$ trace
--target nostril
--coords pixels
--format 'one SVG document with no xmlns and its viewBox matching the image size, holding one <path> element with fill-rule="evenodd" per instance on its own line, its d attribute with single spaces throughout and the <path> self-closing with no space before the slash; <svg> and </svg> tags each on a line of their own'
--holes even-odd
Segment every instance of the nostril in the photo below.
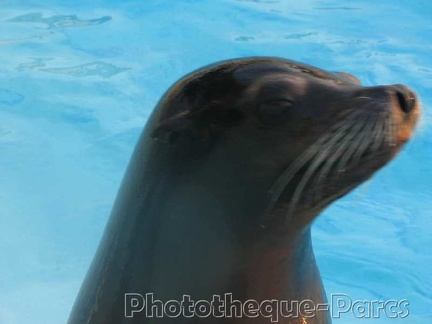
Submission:
<svg viewBox="0 0 432 324">
<path fill-rule="evenodd" d="M 408 112 L 407 111 L 406 103 L 404 95 L 400 92 L 396 92 L 397 100 L 398 98 L 399 105 L 404 112 Z"/>
<path fill-rule="evenodd" d="M 402 111 L 408 114 L 409 113 L 414 109 L 416 102 L 415 96 L 412 92 L 407 90 L 408 91 L 397 91 L 396 94 L 397 99 L 399 104 Z"/>
</svg>

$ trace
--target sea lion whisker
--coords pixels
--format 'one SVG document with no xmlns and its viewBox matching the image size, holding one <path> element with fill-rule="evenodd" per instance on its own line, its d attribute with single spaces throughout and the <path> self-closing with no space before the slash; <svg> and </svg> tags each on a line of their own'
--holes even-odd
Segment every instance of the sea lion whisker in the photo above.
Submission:
<svg viewBox="0 0 432 324">
<path fill-rule="evenodd" d="M 359 115 L 361 115 L 363 112 L 361 110 L 351 109 L 347 111 L 342 112 L 344 113 L 343 114 L 339 114 L 335 117 L 338 121 L 333 125 L 331 126 L 330 130 L 335 131 L 337 131 L 336 132 L 340 130 L 340 127 L 342 127 L 349 121 L 350 121 Z M 348 116 L 342 119 L 339 118 L 345 116 L 349 113 L 350 113 Z"/>
<path fill-rule="evenodd" d="M 268 192 L 270 198 L 266 208 L 263 214 L 263 218 L 267 219 L 285 189 L 290 182 L 298 171 L 318 154 L 319 154 L 319 148 L 323 146 L 325 142 L 331 138 L 332 133 L 328 133 L 328 134 L 324 136 L 318 141 L 313 144 L 291 164 L 287 167 L 277 179 L 271 187 Z"/>
<path fill-rule="evenodd" d="M 271 187 L 268 192 L 271 195 L 275 194 L 281 186 L 281 184 L 285 184 L 288 174 L 291 174 L 292 171 L 300 169 L 313 155 L 317 154 L 317 148 L 319 148 L 328 140 L 330 140 L 333 134 L 331 131 L 323 136 L 317 141 L 311 144 L 295 161 L 286 168 L 274 183 Z"/>
<path fill-rule="evenodd" d="M 338 132 L 332 136 L 331 140 L 326 143 L 326 145 L 321 147 L 321 151 L 312 162 L 308 169 L 306 171 L 296 188 L 292 197 L 286 218 L 286 221 L 289 220 L 290 216 L 294 210 L 297 203 L 311 176 L 318 170 L 320 165 L 322 165 L 322 162 L 327 160 L 330 155 L 335 153 L 331 151 L 335 146 L 336 143 L 338 143 L 339 139 L 345 136 L 345 130 L 349 130 L 352 125 L 351 123 L 346 123 L 342 126 L 341 126 Z"/>
<path fill-rule="evenodd" d="M 337 149 L 332 155 L 325 163 L 321 169 L 319 174 L 314 182 L 311 187 L 315 189 L 310 193 L 314 195 L 314 204 L 321 200 L 323 184 L 324 184 L 332 168 L 336 163 L 340 157 L 344 154 L 349 144 L 352 144 L 352 139 L 356 138 L 361 131 L 365 127 L 366 123 L 359 123 L 355 120 L 350 123 L 349 127 L 350 131 L 343 139 L 343 141 L 339 144 Z M 360 109 L 359 112 L 363 113 Z"/>
<path fill-rule="evenodd" d="M 306 163 L 314 157 L 325 144 L 327 140 L 331 141 L 334 136 L 335 131 L 341 132 L 346 129 L 349 129 L 350 125 L 347 125 L 347 120 L 342 120 L 334 125 L 327 133 L 314 143 L 295 161 L 280 175 L 276 181 L 269 190 L 270 199 L 267 207 L 264 213 L 265 217 L 269 214 L 280 197 L 280 196 L 297 171 L 303 167 Z M 355 111 L 350 110 L 349 112 L 351 113 L 350 119 L 353 118 L 361 112 Z M 338 135 L 336 139 L 339 137 Z"/>
<path fill-rule="evenodd" d="M 345 153 L 342 157 L 337 166 L 336 169 L 340 171 L 344 171 L 346 166 L 348 162 L 353 156 L 357 150 L 359 146 L 363 141 L 366 136 L 367 138 L 369 134 L 370 135 L 368 131 L 370 128 L 369 118 L 375 114 L 371 113 L 367 116 L 367 120 L 362 123 L 364 127 L 359 135 L 349 148 L 347 149 Z"/>
<path fill-rule="evenodd" d="M 379 123 L 377 123 L 377 126 L 373 136 L 374 137 L 374 141 L 371 148 L 373 153 L 378 151 L 379 148 L 382 143 L 385 139 L 385 134 L 384 130 L 385 130 L 386 117 L 387 112 L 383 111 L 378 116 Z"/>
<path fill-rule="evenodd" d="M 394 119 L 393 114 L 389 114 L 388 118 L 389 122 L 389 146 L 393 147 L 396 146 L 396 135 L 395 137 L 396 132 L 395 127 L 396 129 L 396 124 Z"/>
<path fill-rule="evenodd" d="M 353 127 L 351 132 L 344 138 L 344 141 L 340 144 L 338 148 L 326 162 L 322 168 L 317 178 L 312 186 L 316 188 L 314 191 L 314 201 L 316 202 L 320 200 L 322 195 L 322 187 L 319 183 L 324 183 L 330 173 L 330 171 L 340 157 L 349 150 L 350 147 L 357 147 L 357 144 L 352 144 L 352 139 L 357 138 L 362 129 L 364 132 L 369 133 L 369 119 L 372 119 L 373 113 L 370 113 L 366 122 L 364 123 L 353 123 Z M 342 171 L 345 163 L 341 163 L 340 166 L 336 170 Z M 363 136 L 359 136 L 359 140 L 354 143 L 360 143 L 360 139 L 365 137 Z M 347 162 L 352 154 L 349 154 L 346 159 Z M 363 105 L 361 109 L 365 109 L 365 105 Z M 351 142 L 352 145 L 348 146 Z"/>
<path fill-rule="evenodd" d="M 356 137 L 364 126 L 363 124 L 357 123 L 354 121 L 352 121 L 350 127 L 353 127 L 351 131 L 345 137 L 342 142 L 337 149 L 332 155 L 326 162 L 322 168 L 314 183 L 313 187 L 316 187 L 316 197 L 315 201 L 320 200 L 321 198 L 321 191 L 322 187 L 319 184 L 324 183 L 330 173 L 332 166 L 334 166 L 337 161 L 344 153 L 348 146 L 352 141 L 352 139 Z"/>
<path fill-rule="evenodd" d="M 352 151 L 351 154 L 348 159 L 349 160 L 353 163 L 358 162 L 356 161 L 360 160 L 361 156 L 367 149 L 369 145 L 372 138 L 371 134 L 375 125 L 375 124 L 370 122 L 371 119 L 369 115 L 369 118 L 367 118 L 367 122 L 365 123 L 365 127 L 355 143 Z"/>
<path fill-rule="evenodd" d="M 361 157 L 364 152 L 366 152 L 373 142 L 374 141 L 373 132 L 379 120 L 376 118 L 376 114 L 371 114 L 370 116 L 369 114 L 367 129 L 365 127 L 364 131 L 367 135 L 363 137 L 361 142 L 356 151 L 353 155 L 353 161 L 358 161 Z"/>
<path fill-rule="evenodd" d="M 348 126 L 350 130 L 350 131 L 346 136 L 343 141 L 338 148 L 332 157 L 326 162 L 326 166 L 329 165 L 333 164 L 333 160 L 337 160 L 337 154 L 345 148 L 345 145 L 349 143 L 351 139 L 356 137 L 356 136 L 361 130 L 365 125 L 360 123 L 355 122 L 357 121 L 352 121 Z M 321 170 L 324 172 L 325 170 L 326 169 Z"/>
<path fill-rule="evenodd" d="M 346 116 L 347 114 L 351 114 L 355 112 L 359 112 L 358 111 L 357 109 L 349 108 L 350 109 L 346 109 L 338 113 L 335 117 L 336 121 L 337 120 L 342 117 Z"/>
<path fill-rule="evenodd" d="M 306 150 L 295 162 L 286 168 L 271 187 L 268 192 L 268 194 L 270 197 L 268 204 L 264 212 L 264 217 L 266 218 L 274 207 L 287 185 L 295 174 L 299 170 L 310 160 L 317 154 L 317 150 Z"/>
<path fill-rule="evenodd" d="M 393 138 L 392 129 L 392 116 L 389 114 L 387 114 L 385 120 L 385 131 L 384 129 L 385 135 L 385 142 L 387 146 L 393 146 L 393 141 L 392 136 Z"/>
<path fill-rule="evenodd" d="M 334 143 L 328 143 L 316 157 L 312 162 L 306 171 L 296 187 L 292 196 L 285 219 L 286 224 L 290 220 L 291 216 L 294 211 L 297 204 L 309 180 L 315 173 L 319 168 L 323 161 L 327 159 L 331 153 L 331 148 L 334 147 Z"/>
</svg>

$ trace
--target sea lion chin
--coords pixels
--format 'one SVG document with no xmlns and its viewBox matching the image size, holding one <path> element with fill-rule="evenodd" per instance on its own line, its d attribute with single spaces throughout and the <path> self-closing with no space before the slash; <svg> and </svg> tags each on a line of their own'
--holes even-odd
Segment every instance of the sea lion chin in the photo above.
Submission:
<svg viewBox="0 0 432 324">
<path fill-rule="evenodd" d="M 364 87 L 356 77 L 342 72 L 329 72 L 301 63 L 278 58 L 257 57 L 226 61 L 203 68 L 184 77 L 165 93 L 148 121 L 134 152 L 97 253 L 80 291 L 69 319 L 69 323 L 150 323 L 164 319 L 149 318 L 145 312 L 137 312 L 126 320 L 124 299 L 126 293 L 153 294 L 159 300 L 181 300 L 185 294 L 198 300 L 212 301 L 212 296 L 230 294 L 237 300 L 283 300 L 294 301 L 311 300 L 315 305 L 327 302 L 311 245 L 310 227 L 313 221 L 324 208 L 366 180 L 390 161 L 410 138 L 420 113 L 419 99 L 411 89 L 402 85 Z M 269 318 L 223 317 L 209 316 L 204 319 L 195 317 L 178 317 L 178 323 L 267 323 Z M 313 316 L 299 315 L 281 319 L 282 323 L 330 323 L 329 313 L 318 310 Z"/>
</svg>

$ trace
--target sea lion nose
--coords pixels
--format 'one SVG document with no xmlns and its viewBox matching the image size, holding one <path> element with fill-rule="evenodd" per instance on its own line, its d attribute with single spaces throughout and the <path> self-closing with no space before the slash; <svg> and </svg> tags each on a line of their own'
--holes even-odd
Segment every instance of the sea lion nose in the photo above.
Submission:
<svg viewBox="0 0 432 324">
<path fill-rule="evenodd" d="M 397 99 L 400 107 L 402 111 L 408 114 L 409 113 L 415 108 L 416 104 L 416 97 L 413 91 L 409 88 L 403 85 L 398 84 L 393 86 L 392 87 L 392 88 Z"/>
</svg>

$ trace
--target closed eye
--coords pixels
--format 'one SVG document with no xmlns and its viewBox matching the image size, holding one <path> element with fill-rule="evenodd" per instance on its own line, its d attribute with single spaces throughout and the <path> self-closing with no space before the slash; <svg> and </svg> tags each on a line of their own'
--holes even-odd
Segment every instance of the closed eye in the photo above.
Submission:
<svg viewBox="0 0 432 324">
<path fill-rule="evenodd" d="M 270 100 L 262 103 L 260 107 L 260 113 L 265 117 L 271 118 L 275 118 L 279 117 L 288 111 L 293 107 L 293 103 L 291 100 L 285 99 L 273 99 L 275 100 Z"/>
</svg>

